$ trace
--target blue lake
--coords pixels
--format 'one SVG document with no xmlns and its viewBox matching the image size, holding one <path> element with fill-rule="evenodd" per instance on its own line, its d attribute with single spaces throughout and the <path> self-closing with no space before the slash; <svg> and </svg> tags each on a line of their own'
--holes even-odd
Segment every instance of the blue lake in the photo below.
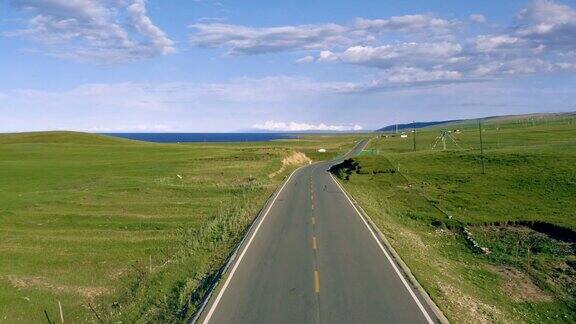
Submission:
<svg viewBox="0 0 576 324">
<path fill-rule="evenodd" d="M 104 135 L 112 136 L 142 141 L 162 143 L 174 143 L 197 142 L 259 142 L 283 139 L 289 139 L 296 138 L 297 135 L 285 133 L 105 133 Z"/>
</svg>

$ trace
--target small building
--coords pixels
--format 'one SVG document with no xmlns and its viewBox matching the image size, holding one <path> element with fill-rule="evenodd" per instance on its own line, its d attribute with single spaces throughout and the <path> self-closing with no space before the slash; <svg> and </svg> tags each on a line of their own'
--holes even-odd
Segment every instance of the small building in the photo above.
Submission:
<svg viewBox="0 0 576 324">
<path fill-rule="evenodd" d="M 318 152 L 321 153 L 325 153 L 326 151 L 326 149 L 322 148 L 318 149 Z"/>
<path fill-rule="evenodd" d="M 408 134 L 404 133 L 403 133 L 399 136 L 402 138 L 407 138 L 408 136 Z"/>
</svg>

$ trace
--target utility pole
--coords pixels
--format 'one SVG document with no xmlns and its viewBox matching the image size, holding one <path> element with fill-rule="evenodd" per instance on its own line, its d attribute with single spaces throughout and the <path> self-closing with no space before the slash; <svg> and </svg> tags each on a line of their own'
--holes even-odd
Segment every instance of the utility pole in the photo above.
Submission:
<svg viewBox="0 0 576 324">
<path fill-rule="evenodd" d="M 480 146 L 481 156 L 482 174 L 485 174 L 484 155 L 483 152 L 483 147 L 482 130 L 482 126 L 481 119 L 478 119 L 479 132 Z"/>
<path fill-rule="evenodd" d="M 415 121 L 413 121 L 413 150 L 416 151 L 416 128 Z"/>
</svg>

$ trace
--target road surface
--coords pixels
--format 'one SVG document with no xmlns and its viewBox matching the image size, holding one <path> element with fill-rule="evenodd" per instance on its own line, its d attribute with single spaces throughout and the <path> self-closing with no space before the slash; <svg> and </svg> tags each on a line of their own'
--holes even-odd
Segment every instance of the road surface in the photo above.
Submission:
<svg viewBox="0 0 576 324">
<path fill-rule="evenodd" d="M 334 161 L 319 163 L 304 167 L 294 172 L 264 209 L 246 238 L 226 274 L 208 301 L 198 320 L 199 323 L 415 323 L 429 323 L 436 320 L 427 306 L 400 273 L 375 235 L 327 170 Z M 347 156 L 353 156 L 362 150 L 367 141 L 361 141 Z"/>
</svg>

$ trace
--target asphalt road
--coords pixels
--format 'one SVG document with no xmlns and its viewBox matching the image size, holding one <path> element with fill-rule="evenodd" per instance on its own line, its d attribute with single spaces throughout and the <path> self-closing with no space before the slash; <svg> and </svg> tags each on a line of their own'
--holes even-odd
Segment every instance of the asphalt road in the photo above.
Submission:
<svg viewBox="0 0 576 324">
<path fill-rule="evenodd" d="M 240 249 L 230 268 L 210 298 L 198 320 L 199 323 L 420 323 L 432 322 L 433 314 L 401 275 L 382 245 L 336 182 L 326 171 L 334 161 L 318 163 L 301 168 L 292 175 L 264 209 Z M 355 155 L 366 145 L 363 140 L 348 155 Z"/>
</svg>

